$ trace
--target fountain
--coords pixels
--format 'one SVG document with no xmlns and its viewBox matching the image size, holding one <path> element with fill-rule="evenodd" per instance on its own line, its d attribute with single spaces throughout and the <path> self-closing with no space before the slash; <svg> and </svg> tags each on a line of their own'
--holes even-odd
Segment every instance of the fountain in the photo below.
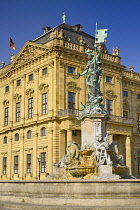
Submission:
<svg viewBox="0 0 140 210">
<path fill-rule="evenodd" d="M 88 92 L 89 97 L 86 105 L 82 104 L 82 110 L 78 118 L 81 122 L 81 132 L 82 130 L 81 139 L 81 149 L 77 144 L 70 141 L 68 143 L 67 150 L 67 154 L 63 156 L 61 160 L 58 163 L 54 164 L 54 173 L 53 178 L 60 179 L 109 179 L 130 178 L 129 173 L 129 169 L 124 163 L 123 156 L 119 154 L 116 140 L 109 144 L 109 133 L 107 133 L 106 124 L 108 117 L 107 111 L 104 105 L 102 103 L 103 95 L 100 89 L 100 75 L 102 75 L 101 57 L 102 49 L 102 44 L 107 36 L 106 29 L 97 30 L 97 24 L 96 27 L 96 33 L 94 55 L 92 50 L 87 50 L 86 53 L 89 59 L 87 64 L 86 69 L 83 73 L 75 73 L 76 75 L 73 79 L 77 79 L 81 76 L 86 75 L 86 84 Z"/>
</svg>

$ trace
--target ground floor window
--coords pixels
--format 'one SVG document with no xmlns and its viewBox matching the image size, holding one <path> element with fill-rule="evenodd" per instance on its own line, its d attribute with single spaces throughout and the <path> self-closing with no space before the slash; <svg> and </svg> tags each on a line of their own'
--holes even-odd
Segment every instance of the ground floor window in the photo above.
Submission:
<svg viewBox="0 0 140 210">
<path fill-rule="evenodd" d="M 27 173 L 31 173 L 31 154 L 27 154 Z"/>
<path fill-rule="evenodd" d="M 14 174 L 18 174 L 18 156 L 14 156 Z"/>
<path fill-rule="evenodd" d="M 7 157 L 3 157 L 3 174 L 5 175 L 7 172 Z"/>
<path fill-rule="evenodd" d="M 41 172 L 44 173 L 46 172 L 46 152 L 42 152 L 44 153 L 41 153 Z"/>
</svg>

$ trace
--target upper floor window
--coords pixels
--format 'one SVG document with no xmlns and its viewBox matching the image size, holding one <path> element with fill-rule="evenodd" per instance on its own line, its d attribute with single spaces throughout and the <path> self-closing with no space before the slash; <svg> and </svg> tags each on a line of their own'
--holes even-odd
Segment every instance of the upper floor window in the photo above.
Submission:
<svg viewBox="0 0 140 210">
<path fill-rule="evenodd" d="M 41 130 L 41 136 L 46 136 L 46 128 L 44 126 Z"/>
<path fill-rule="evenodd" d="M 140 99 L 140 94 L 136 94 L 136 98 L 139 99 Z"/>
<path fill-rule="evenodd" d="M 17 132 L 15 135 L 15 141 L 19 141 L 19 134 Z"/>
<path fill-rule="evenodd" d="M 4 125 L 7 126 L 8 124 L 9 112 L 9 107 L 6 107 L 5 110 L 5 114 Z"/>
<path fill-rule="evenodd" d="M 44 68 L 43 70 L 42 68 L 42 75 L 46 75 L 48 72 L 48 68 Z"/>
<path fill-rule="evenodd" d="M 7 157 L 3 157 L 3 174 L 5 175 L 7 172 Z"/>
<path fill-rule="evenodd" d="M 27 154 L 27 173 L 31 173 L 31 154 Z"/>
<path fill-rule="evenodd" d="M 137 127 L 139 131 L 140 129 L 140 114 L 138 114 L 137 117 Z"/>
<path fill-rule="evenodd" d="M 128 111 L 123 111 L 123 116 L 124 118 L 128 118 Z"/>
<path fill-rule="evenodd" d="M 27 133 L 27 139 L 31 139 L 32 137 L 32 131 L 30 129 Z"/>
<path fill-rule="evenodd" d="M 18 156 L 14 156 L 14 174 L 18 174 Z"/>
<path fill-rule="evenodd" d="M 126 97 L 128 97 L 128 91 L 122 91 L 122 95 Z"/>
<path fill-rule="evenodd" d="M 33 79 L 33 74 L 30 74 L 29 77 L 29 81 L 32 81 Z"/>
<path fill-rule="evenodd" d="M 140 157 L 138 157 L 138 174 L 140 174 Z"/>
<path fill-rule="evenodd" d="M 68 73 L 74 74 L 75 72 L 75 68 L 68 66 Z"/>
<path fill-rule="evenodd" d="M 46 152 L 42 152 L 44 153 L 41 153 L 41 172 L 44 173 L 46 172 Z"/>
<path fill-rule="evenodd" d="M 6 144 L 7 144 L 8 140 L 7 136 L 5 136 L 3 140 L 3 143 Z"/>
<path fill-rule="evenodd" d="M 75 93 L 71 92 L 68 92 L 68 108 L 71 109 L 75 109 Z"/>
<path fill-rule="evenodd" d="M 106 82 L 111 83 L 112 81 L 112 77 L 106 76 Z"/>
<path fill-rule="evenodd" d="M 6 86 L 5 88 L 5 92 L 9 92 L 9 86 Z"/>
<path fill-rule="evenodd" d="M 28 99 L 28 118 L 33 118 L 33 98 L 29 98 L 31 99 Z"/>
<path fill-rule="evenodd" d="M 113 112 L 112 107 L 113 101 L 111 100 L 106 100 L 106 107 L 109 115 L 112 115 Z"/>
<path fill-rule="evenodd" d="M 18 80 L 17 81 L 16 83 L 18 87 L 19 86 L 21 85 L 21 80 L 20 79 Z"/>
<path fill-rule="evenodd" d="M 42 114 L 46 114 L 48 110 L 48 95 L 49 94 L 45 93 L 43 94 L 42 95 Z"/>
<path fill-rule="evenodd" d="M 16 122 L 19 122 L 20 120 L 20 102 L 16 103 Z"/>
</svg>

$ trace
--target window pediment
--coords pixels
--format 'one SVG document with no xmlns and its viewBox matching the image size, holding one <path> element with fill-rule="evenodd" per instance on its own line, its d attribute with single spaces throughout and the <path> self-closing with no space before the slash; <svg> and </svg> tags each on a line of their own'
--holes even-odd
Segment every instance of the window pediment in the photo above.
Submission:
<svg viewBox="0 0 140 210">
<path fill-rule="evenodd" d="M 117 94 L 116 96 L 114 92 L 115 91 L 110 90 L 106 91 L 106 98 L 110 100 L 116 99 L 117 98 Z"/>
<path fill-rule="evenodd" d="M 15 94 L 13 97 L 16 102 L 21 101 L 21 98 L 22 96 L 18 94 Z"/>
<path fill-rule="evenodd" d="M 26 90 L 26 93 L 27 97 L 33 97 L 34 91 L 34 90 L 30 88 Z"/>
<path fill-rule="evenodd" d="M 5 107 L 9 106 L 9 100 L 4 99 L 6 100 L 3 101 L 3 106 Z"/>
<path fill-rule="evenodd" d="M 48 92 L 48 89 L 49 85 L 44 83 L 45 84 L 41 84 L 39 87 L 39 90 L 42 92 Z"/>
<path fill-rule="evenodd" d="M 72 92 L 71 91 L 73 92 L 77 92 L 81 91 L 81 88 L 77 86 L 77 83 L 75 82 L 69 82 L 67 85 L 67 87 L 68 91 Z"/>
</svg>

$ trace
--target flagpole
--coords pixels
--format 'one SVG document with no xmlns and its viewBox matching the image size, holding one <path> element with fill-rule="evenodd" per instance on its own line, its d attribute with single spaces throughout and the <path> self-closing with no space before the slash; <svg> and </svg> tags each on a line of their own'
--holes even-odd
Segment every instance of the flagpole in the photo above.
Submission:
<svg viewBox="0 0 140 210">
<path fill-rule="evenodd" d="M 10 59 L 11 61 L 10 57 L 11 53 L 11 49 L 9 45 L 9 63 L 10 65 Z M 9 43 L 10 45 L 10 37 L 11 37 L 9 32 Z"/>
<path fill-rule="evenodd" d="M 95 35 L 95 39 L 94 52 L 94 62 L 95 60 L 94 65 L 94 76 L 95 74 L 94 82 L 95 84 L 96 76 L 96 52 L 97 48 L 96 41 L 97 27 L 97 23 L 96 21 L 96 26 Z M 96 87 L 94 87 L 94 93 L 96 96 Z M 96 85 L 97 84 L 93 85 L 96 86 Z"/>
</svg>

